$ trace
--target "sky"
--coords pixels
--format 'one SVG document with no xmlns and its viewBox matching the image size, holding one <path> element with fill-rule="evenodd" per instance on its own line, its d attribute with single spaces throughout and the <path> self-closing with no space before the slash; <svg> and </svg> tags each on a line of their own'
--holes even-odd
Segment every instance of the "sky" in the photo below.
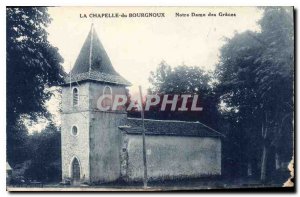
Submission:
<svg viewBox="0 0 300 197">
<path fill-rule="evenodd" d="M 96 31 L 116 71 L 118 72 L 135 86 L 142 85 L 145 89 L 150 85 L 148 81 L 149 73 L 154 70 L 163 59 L 171 66 L 176 66 L 184 64 L 188 66 L 198 66 L 208 70 L 213 70 L 215 65 L 218 61 L 219 49 L 224 43 L 223 37 L 232 37 L 235 31 L 242 32 L 249 29 L 256 31 L 260 28 L 256 23 L 261 16 L 261 11 L 254 7 L 234 7 L 230 8 L 222 7 L 182 7 L 178 8 L 174 7 L 105 7 L 53 7 L 49 9 L 49 13 L 53 20 L 48 29 L 49 36 L 48 38 L 51 43 L 58 48 L 60 53 L 64 59 L 64 68 L 68 72 L 75 62 L 81 48 L 90 30 L 91 23 L 93 23 Z M 165 13 L 165 18 L 81 18 L 79 14 L 84 15 L 103 13 L 149 13 L 147 12 L 161 13 Z M 175 13 L 193 13 L 235 13 L 237 17 L 175 17 Z"/>
<path fill-rule="evenodd" d="M 184 64 L 188 66 L 198 66 L 206 70 L 213 70 L 219 59 L 219 49 L 224 43 L 224 37 L 232 37 L 235 32 L 242 32 L 248 30 L 259 31 L 259 27 L 256 22 L 262 17 L 262 11 L 254 7 L 49 7 L 48 12 L 53 19 L 47 30 L 49 34 L 48 39 L 52 45 L 58 48 L 60 54 L 64 59 L 63 66 L 66 72 L 70 71 L 74 64 L 81 48 L 89 32 L 92 23 L 116 71 L 133 84 L 130 88 L 130 93 L 135 96 L 138 90 L 138 86 L 141 85 L 144 91 L 150 86 L 148 79 L 151 71 L 155 71 L 159 63 L 163 60 L 173 67 Z M 157 18 L 141 18 L 137 17 L 127 18 L 103 18 L 89 17 L 90 14 L 101 14 L 103 13 L 124 13 L 128 15 L 130 13 L 165 13 L 165 17 Z M 47 104 L 49 109 L 55 116 L 55 121 L 59 122 L 58 105 L 57 97 L 50 100 Z M 236 17 L 226 16 L 219 16 L 219 12 L 224 13 L 236 14 Z M 206 14 L 206 17 L 192 17 L 190 13 Z M 190 17 L 176 17 L 176 13 L 185 14 L 189 14 Z M 207 17 L 208 13 L 215 13 L 216 17 Z M 81 18 L 86 14 L 88 18 Z"/>
</svg>

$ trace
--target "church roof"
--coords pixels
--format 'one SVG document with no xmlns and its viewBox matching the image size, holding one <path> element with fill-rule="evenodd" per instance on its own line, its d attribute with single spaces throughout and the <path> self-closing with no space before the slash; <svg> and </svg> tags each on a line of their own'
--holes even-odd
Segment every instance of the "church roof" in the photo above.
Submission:
<svg viewBox="0 0 300 197">
<path fill-rule="evenodd" d="M 6 170 L 12 170 L 12 169 L 8 162 L 6 162 Z"/>
<path fill-rule="evenodd" d="M 209 127 L 199 122 L 193 122 L 173 120 L 160 120 L 148 119 L 144 119 L 145 129 L 145 134 L 148 135 L 157 135 L 180 136 L 184 136 L 207 137 L 224 137 L 224 135 Z M 142 134 L 142 119 L 134 118 L 127 118 L 127 121 L 125 125 L 121 126 L 119 126 L 119 128 L 129 134 Z"/>
<path fill-rule="evenodd" d="M 131 84 L 118 73 L 114 69 L 108 56 L 100 40 L 99 39 L 97 34 L 92 25 L 91 29 L 81 49 L 73 68 L 69 74 L 65 79 L 65 83 L 70 83 L 82 81 L 86 80 L 90 80 L 104 82 L 117 84 L 129 86 Z M 70 79 L 71 76 L 71 81 Z"/>
</svg>

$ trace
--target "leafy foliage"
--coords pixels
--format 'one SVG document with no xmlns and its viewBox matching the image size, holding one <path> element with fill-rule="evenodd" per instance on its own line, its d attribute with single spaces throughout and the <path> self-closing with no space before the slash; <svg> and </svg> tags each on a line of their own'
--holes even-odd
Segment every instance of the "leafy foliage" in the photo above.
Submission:
<svg viewBox="0 0 300 197">
<path fill-rule="evenodd" d="M 280 144 L 279 139 L 286 135 L 290 136 L 292 132 L 292 122 L 293 104 L 292 100 L 293 96 L 294 50 L 293 24 L 292 13 L 285 8 L 265 8 L 263 17 L 259 22 L 262 31 L 257 33 L 248 31 L 243 33 L 235 34 L 233 38 L 227 40 L 227 43 L 221 48 L 221 61 L 217 66 L 216 73 L 219 83 L 217 88 L 221 96 L 221 100 L 225 103 L 227 109 L 224 114 L 230 121 L 233 127 L 238 128 L 240 134 L 236 135 L 232 133 L 230 135 L 235 137 L 235 141 L 240 142 L 239 146 L 247 156 L 243 158 L 243 162 L 250 163 L 254 160 L 261 162 L 261 166 L 257 167 L 261 172 L 261 179 L 265 181 L 266 175 L 266 166 L 274 159 L 275 149 Z M 291 151 L 288 151 L 291 159 Z M 258 155 L 262 155 L 261 159 Z"/>
<path fill-rule="evenodd" d="M 63 72 L 62 65 L 61 67 L 62 58 L 58 53 L 58 49 L 51 46 L 47 38 L 48 34 L 45 29 L 51 21 L 47 12 L 47 8 L 39 7 L 34 8 L 24 7 L 22 8 L 7 8 L 7 81 L 8 111 L 9 119 L 14 122 L 23 114 L 27 114 L 34 118 L 35 118 L 39 115 L 46 115 L 47 111 L 44 103 L 51 97 L 51 92 L 47 92 L 44 90 L 48 87 L 57 85 L 62 82 Z"/>
<path fill-rule="evenodd" d="M 206 73 L 205 71 L 198 67 L 191 67 L 184 65 L 175 67 L 173 70 L 166 62 L 162 61 L 159 65 L 155 72 L 151 72 L 149 80 L 153 87 L 148 91 L 152 94 L 157 94 L 161 95 L 166 94 L 172 95 L 176 94 L 179 95 L 186 94 L 195 95 L 199 95 L 199 99 L 200 101 L 197 106 L 201 106 L 203 109 L 203 111 L 195 112 L 187 111 L 189 112 L 183 112 L 177 111 L 173 112 L 167 111 L 163 112 L 158 110 L 162 107 L 158 105 L 157 108 L 151 110 L 145 114 L 148 118 L 161 119 L 175 119 L 179 120 L 200 121 L 216 129 L 216 123 L 219 116 L 218 107 L 218 98 L 215 94 L 212 84 L 212 76 L 210 73 Z M 180 107 L 180 101 L 179 104 Z"/>
<path fill-rule="evenodd" d="M 17 155 L 21 158 L 14 167 L 12 179 L 11 184 L 16 184 L 20 183 L 20 180 L 24 180 L 25 182 L 30 183 L 30 181 L 54 182 L 60 181 L 61 177 L 61 139 L 60 130 L 53 123 L 49 123 L 47 127 L 39 133 L 34 133 L 25 137 L 22 146 L 22 155 Z M 18 150 L 18 154 L 21 152 Z"/>
<path fill-rule="evenodd" d="M 30 135 L 26 144 L 26 148 L 29 152 L 30 150 L 29 157 L 31 160 L 31 164 L 29 168 L 25 173 L 26 178 L 33 180 L 52 182 L 53 181 L 60 181 L 61 177 L 61 137 L 59 129 L 55 125 L 50 123 L 41 133 L 37 133 Z"/>
<path fill-rule="evenodd" d="M 34 120 L 40 117 L 49 117 L 50 115 L 46 109 L 45 102 L 51 97 L 52 92 L 47 91 L 47 87 L 55 86 L 62 82 L 64 73 L 61 64 L 63 60 L 58 53 L 58 49 L 52 46 L 47 39 L 48 34 L 45 29 L 51 21 L 46 7 L 8 7 L 6 11 L 7 23 L 7 50 L 6 48 L 7 56 L 7 114 L 7 149 L 8 161 L 13 162 L 17 161 L 19 153 L 15 152 L 16 146 L 20 146 L 25 141 L 19 138 L 25 135 L 20 133 L 26 133 L 25 127 L 23 126 L 22 117 L 27 116 Z"/>
</svg>

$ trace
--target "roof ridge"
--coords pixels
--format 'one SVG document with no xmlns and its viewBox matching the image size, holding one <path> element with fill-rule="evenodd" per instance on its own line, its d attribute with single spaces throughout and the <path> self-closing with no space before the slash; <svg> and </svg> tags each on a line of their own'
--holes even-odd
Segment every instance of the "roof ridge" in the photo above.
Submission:
<svg viewBox="0 0 300 197">
<path fill-rule="evenodd" d="M 90 29 L 91 35 L 90 44 L 90 48 L 89 51 L 90 49 L 89 54 L 89 77 L 90 75 L 92 63 L 92 56 L 93 42 L 93 22 L 91 25 L 91 31 Z"/>
<path fill-rule="evenodd" d="M 145 118 L 144 120 L 157 121 L 163 121 L 168 122 L 166 121 L 171 122 L 178 122 L 193 123 L 201 123 L 198 121 L 190 121 L 176 120 L 168 120 L 158 119 L 160 120 L 156 119 L 147 119 Z M 141 118 L 127 118 L 130 119 L 142 120 Z M 203 124 L 202 122 L 201 124 Z"/>
<path fill-rule="evenodd" d="M 174 122 L 181 123 L 196 124 L 197 124 L 201 125 L 206 128 L 214 132 L 215 132 L 224 137 L 226 137 L 225 135 L 208 126 L 203 123 L 202 123 L 199 121 L 193 122 L 189 121 L 173 120 L 165 120 L 149 119 L 145 119 L 143 120 L 149 121 L 164 122 L 172 122 L 176 123 Z M 126 119 L 133 120 L 139 120 L 143 121 L 142 120 L 141 118 L 129 118 L 129 117 Z"/>
</svg>

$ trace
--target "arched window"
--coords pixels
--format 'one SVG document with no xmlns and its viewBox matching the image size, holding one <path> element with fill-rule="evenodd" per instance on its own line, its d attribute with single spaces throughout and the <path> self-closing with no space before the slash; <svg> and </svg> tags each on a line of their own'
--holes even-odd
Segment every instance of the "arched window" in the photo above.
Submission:
<svg viewBox="0 0 300 197">
<path fill-rule="evenodd" d="M 107 86 L 105 86 L 103 90 L 103 94 L 108 95 L 112 95 L 112 91 L 111 87 Z"/>
<path fill-rule="evenodd" d="M 73 126 L 71 131 L 72 135 L 76 136 L 78 133 L 78 128 L 75 126 Z"/>
<path fill-rule="evenodd" d="M 79 89 L 75 88 L 73 90 L 73 106 L 78 106 L 79 95 L 78 94 L 78 90 Z"/>
<path fill-rule="evenodd" d="M 108 106 L 112 107 L 112 98 L 113 100 L 112 95 L 112 91 L 111 87 L 107 86 L 105 86 L 103 90 L 103 95 L 107 95 L 109 96 L 108 98 L 104 98 L 103 103 L 102 105 L 104 106 Z"/>
</svg>

